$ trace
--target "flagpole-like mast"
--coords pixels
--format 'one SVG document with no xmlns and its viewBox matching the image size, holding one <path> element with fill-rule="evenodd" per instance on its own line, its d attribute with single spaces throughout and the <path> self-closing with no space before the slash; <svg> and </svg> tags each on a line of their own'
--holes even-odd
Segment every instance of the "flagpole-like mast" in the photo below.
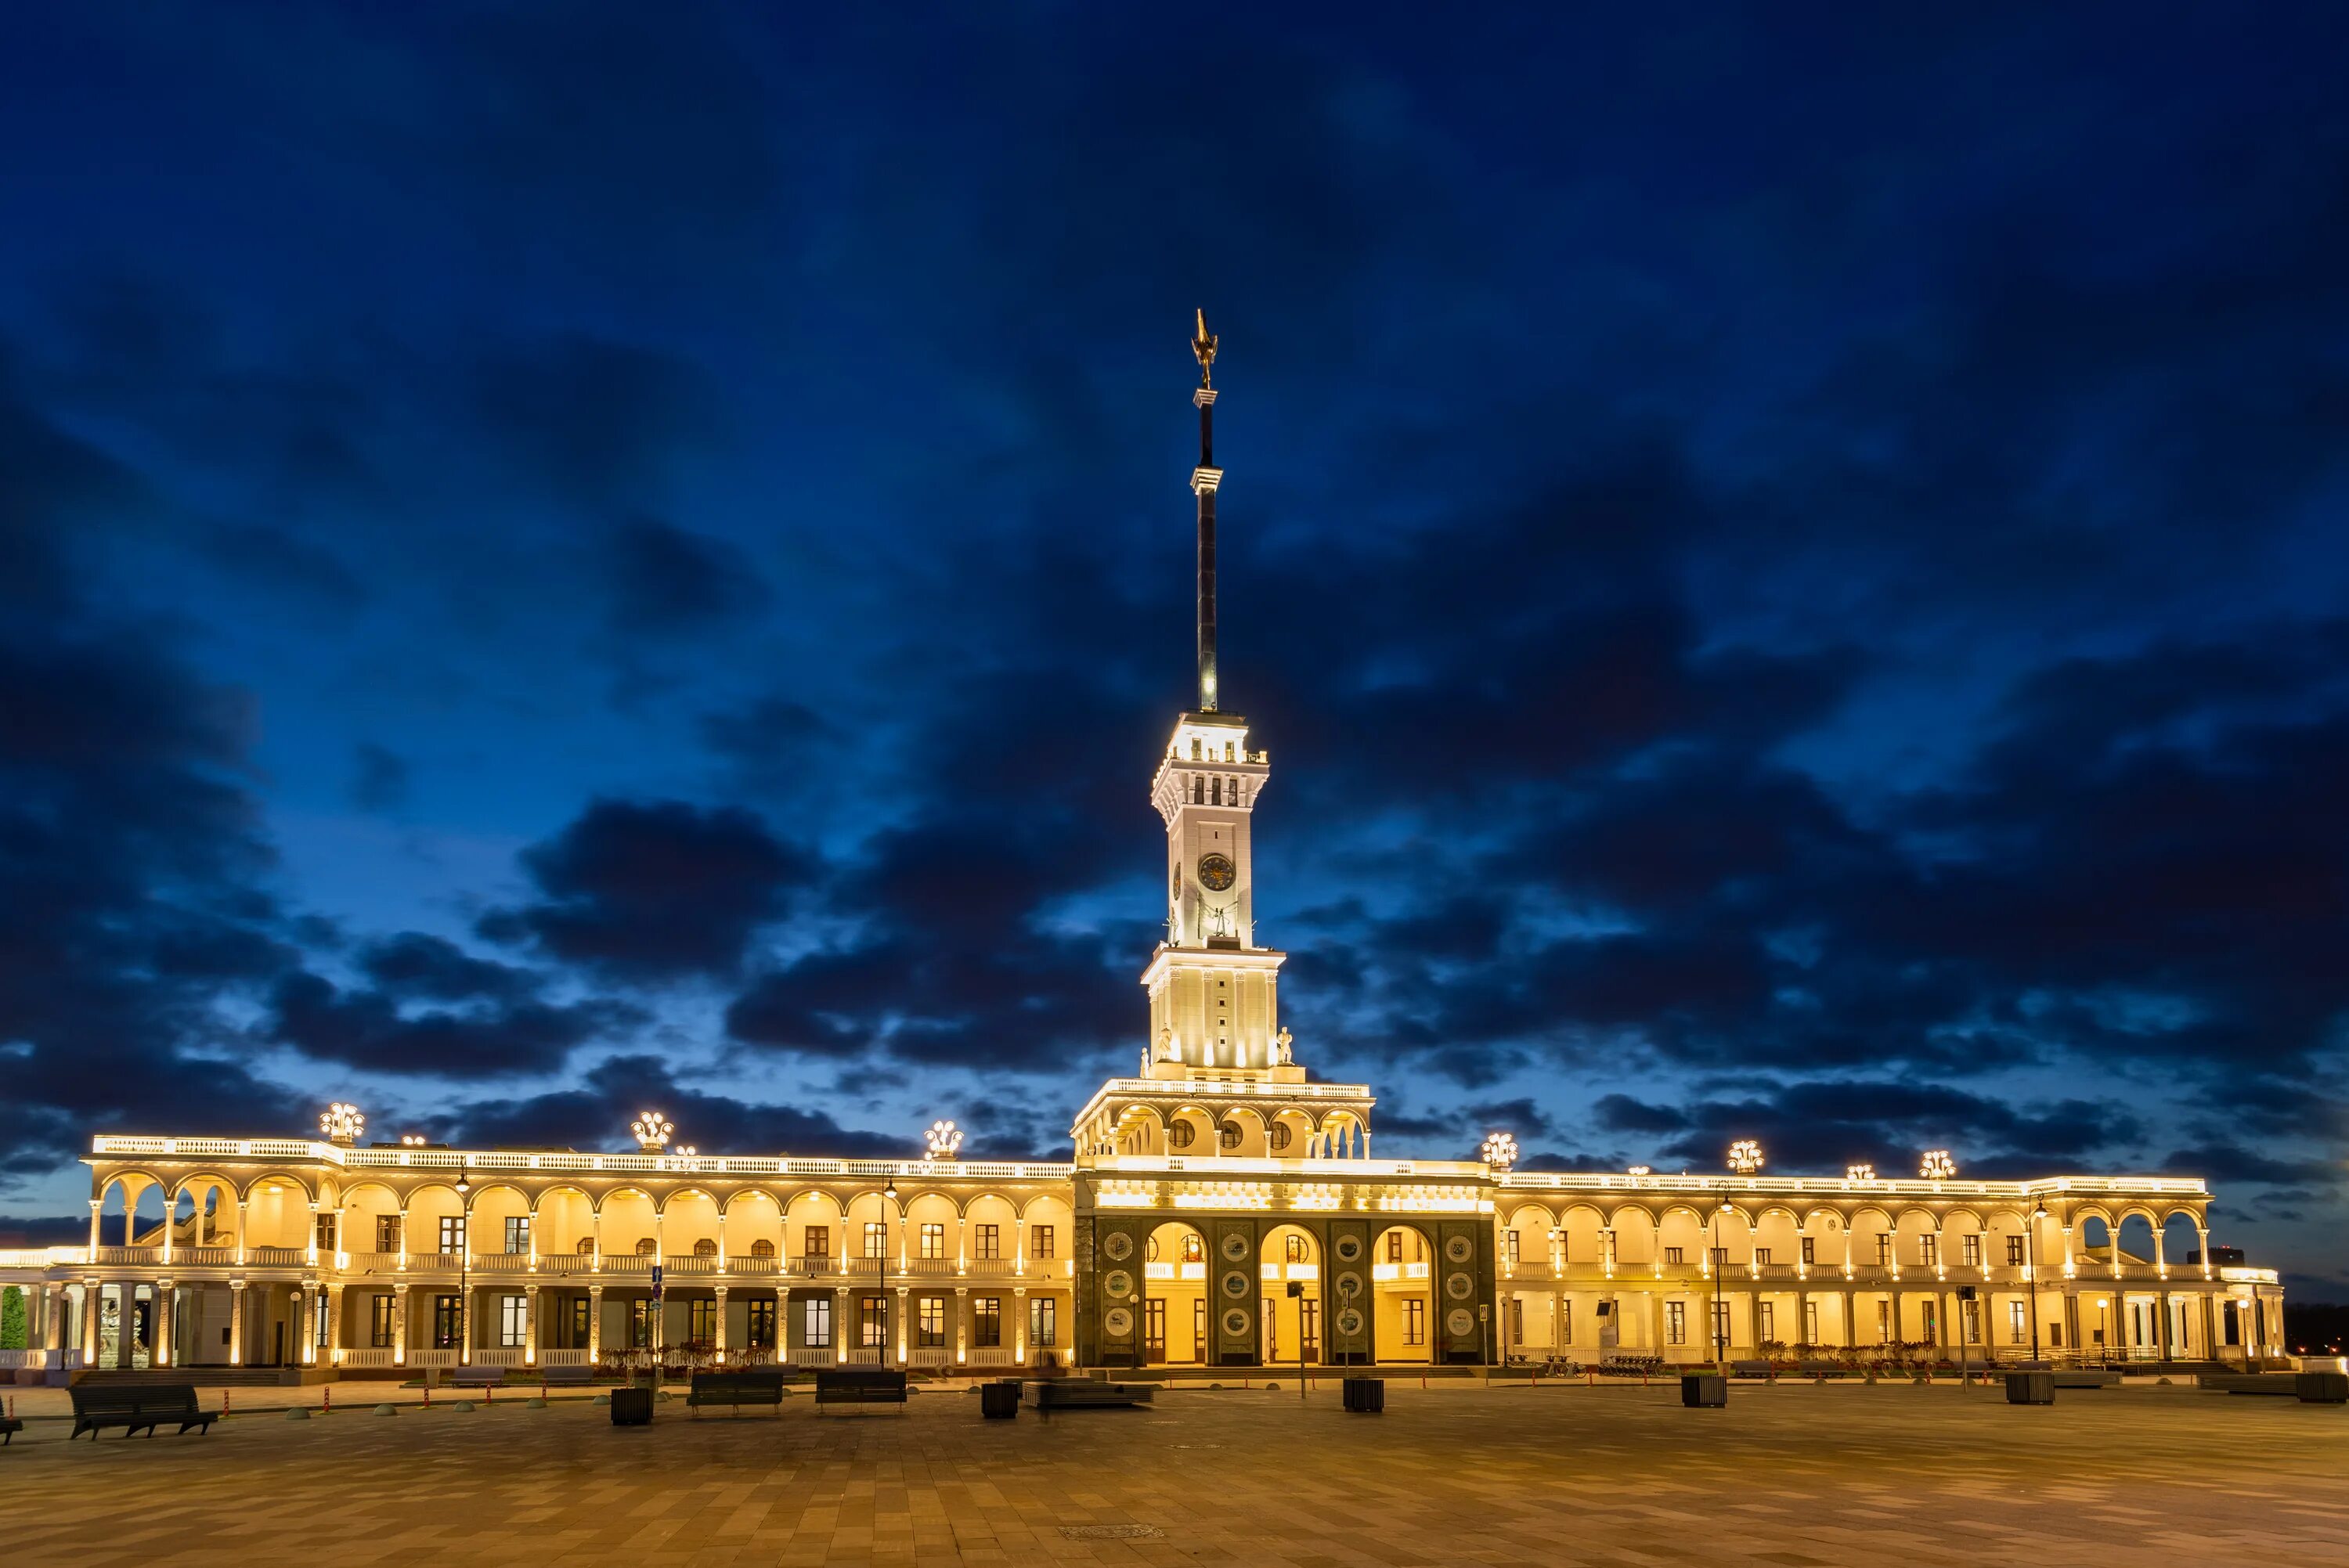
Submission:
<svg viewBox="0 0 2349 1568">
<path fill-rule="evenodd" d="M 1210 382 L 1219 339 L 1207 332 L 1203 311 L 1196 314 L 1196 334 L 1192 344 L 1201 372 L 1201 383 L 1192 397 L 1200 414 L 1200 457 L 1191 480 L 1197 509 L 1197 618 L 1198 711 L 1210 714 L 1217 709 L 1216 552 L 1216 497 L 1223 471 L 1215 467 L 1212 442 L 1212 411 L 1216 394 Z"/>
</svg>

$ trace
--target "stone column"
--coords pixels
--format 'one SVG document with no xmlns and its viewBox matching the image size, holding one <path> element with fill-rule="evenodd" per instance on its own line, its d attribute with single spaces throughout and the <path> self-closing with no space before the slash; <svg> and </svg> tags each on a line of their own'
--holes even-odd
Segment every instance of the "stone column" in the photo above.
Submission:
<svg viewBox="0 0 2349 1568">
<path fill-rule="evenodd" d="M 600 1362 L 603 1314 L 603 1300 L 604 1287 L 600 1284 L 590 1284 L 588 1293 L 591 1305 L 588 1346 L 591 1364 Z"/>
<path fill-rule="evenodd" d="M 1897 1345 L 1905 1341 L 1906 1336 L 1902 1308 L 1902 1297 L 1896 1280 L 1888 1293 L 1889 1326 L 1889 1336 L 1891 1343 Z"/>
<path fill-rule="evenodd" d="M 909 1326 L 906 1321 L 910 1286 L 900 1285 L 895 1287 L 895 1299 L 892 1305 L 894 1323 L 897 1365 L 904 1366 L 908 1360 L 909 1338 Z"/>
<path fill-rule="evenodd" d="M 954 1364 L 958 1367 L 968 1365 L 968 1289 L 958 1285 L 956 1290 L 956 1317 L 954 1336 Z"/>
<path fill-rule="evenodd" d="M 83 1281 L 83 1310 L 82 1315 L 83 1364 L 86 1368 L 95 1368 L 98 1366 L 103 1285 L 98 1279 L 92 1277 Z"/>
<path fill-rule="evenodd" d="M 316 1341 L 318 1337 L 318 1314 L 321 1309 L 319 1288 L 316 1283 L 305 1281 L 301 1287 L 302 1306 L 297 1331 L 301 1339 L 295 1358 L 296 1365 L 315 1365 Z"/>
<path fill-rule="evenodd" d="M 326 1302 L 326 1319 L 327 1361 L 338 1366 L 341 1362 L 345 1346 L 343 1315 L 345 1284 L 338 1282 L 327 1285 Z M 338 1245 L 338 1251 L 347 1251 Z"/>
<path fill-rule="evenodd" d="M 790 1326 L 789 1321 L 790 1288 L 787 1284 L 780 1284 L 774 1288 L 775 1305 L 775 1326 L 773 1350 L 778 1367 L 789 1365 Z"/>
<path fill-rule="evenodd" d="M 89 1223 L 88 1251 L 85 1261 L 93 1266 L 97 1261 L 97 1253 L 101 1244 L 100 1224 L 103 1198 L 94 1198 L 88 1201 L 89 1213 Z"/>
<path fill-rule="evenodd" d="M 2220 1346 L 2213 1296 L 2207 1289 L 2199 1293 L 2202 1356 L 2206 1360 L 2220 1361 Z M 2204 1256 L 2208 1261 L 2207 1248 Z"/>
<path fill-rule="evenodd" d="M 65 1283 L 57 1282 L 45 1284 L 43 1292 L 45 1302 L 43 1318 L 44 1347 L 52 1353 L 52 1364 L 62 1364 L 62 1351 L 67 1348 L 67 1309 Z"/>
<path fill-rule="evenodd" d="M 246 1304 L 246 1283 L 241 1279 L 233 1279 L 231 1283 L 232 1303 L 230 1331 L 230 1366 L 242 1366 L 244 1362 Z M 238 1239 L 242 1245 L 242 1232 Z"/>
<path fill-rule="evenodd" d="M 1847 1349 L 1856 1349 L 1857 1346 L 1856 1314 L 1856 1292 L 1847 1288 L 1839 1292 L 1842 1320 L 1842 1336 Z"/>
<path fill-rule="evenodd" d="M 524 1366 L 535 1366 L 538 1361 L 537 1352 L 540 1345 L 540 1286 L 534 1281 L 525 1284 L 525 1305 Z M 721 1345 L 722 1341 L 722 1294 L 721 1290 Z M 533 1224 L 533 1244 L 536 1226 Z"/>
<path fill-rule="evenodd" d="M 167 1187 L 164 1191 L 164 1206 L 160 1249 L 160 1261 L 167 1268 L 174 1260 L 177 1191 Z"/>
<path fill-rule="evenodd" d="M 409 1284 L 404 1281 L 394 1284 L 393 1333 L 394 1364 L 400 1367 L 406 1365 L 406 1353 L 409 1346 Z"/>
<path fill-rule="evenodd" d="M 2199 1257 L 2203 1276 L 2206 1280 L 2214 1277 L 2214 1267 L 2208 1228 L 2198 1223 Z"/>
<path fill-rule="evenodd" d="M 1029 1315 L 1027 1305 L 1027 1288 L 1015 1286 L 1015 1359 L 1018 1364 L 1025 1366 L 1029 1359 Z"/>
<path fill-rule="evenodd" d="M 247 1262 L 249 1245 L 249 1200 L 240 1200 L 237 1203 L 237 1225 L 235 1240 L 234 1262 L 241 1266 Z"/>
<path fill-rule="evenodd" d="M 850 1294 L 848 1286 L 834 1286 L 833 1346 L 836 1361 L 843 1364 L 849 1362 L 856 1331 L 849 1312 Z"/>
<path fill-rule="evenodd" d="M 727 1305 L 728 1286 L 720 1283 L 713 1286 L 716 1306 L 716 1342 L 717 1359 L 719 1365 L 725 1364 L 730 1343 Z M 721 1240 L 721 1256 L 723 1243 Z"/>
</svg>

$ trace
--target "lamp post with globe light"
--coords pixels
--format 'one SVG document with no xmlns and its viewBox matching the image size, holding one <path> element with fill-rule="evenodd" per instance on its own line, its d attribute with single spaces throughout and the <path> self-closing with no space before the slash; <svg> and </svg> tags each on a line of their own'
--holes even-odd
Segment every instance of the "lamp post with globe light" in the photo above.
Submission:
<svg viewBox="0 0 2349 1568">
<path fill-rule="evenodd" d="M 1713 1243 L 1708 1263 L 1713 1280 L 1713 1313 L 1716 1366 L 1725 1373 L 1728 1330 L 1722 1300 L 1721 1279 L 1724 1255 L 1719 1244 L 1719 1222 L 1721 1215 L 1732 1212 L 1733 1206 L 1725 1191 L 1713 1215 Z M 1750 1178 L 1762 1170 L 1765 1160 L 1757 1140 L 1743 1139 L 1733 1141 L 1727 1154 L 1729 1169 L 1740 1176 Z"/>
<path fill-rule="evenodd" d="M 2047 1216 L 2048 1212 L 2043 1201 L 2034 1204 L 2026 1241 L 2026 1279 L 2028 1311 L 2031 1328 L 2032 1360 L 2035 1367 L 2040 1357 L 2038 1292 L 2035 1258 L 2036 1233 L 2040 1224 Z"/>
<path fill-rule="evenodd" d="M 892 1174 L 882 1193 L 885 1202 L 884 1232 L 882 1238 L 883 1249 L 881 1260 L 881 1343 L 878 1348 L 880 1365 L 887 1366 L 889 1343 L 893 1328 L 896 1326 L 889 1289 L 888 1248 L 890 1241 L 889 1218 L 900 1197 Z"/>
<path fill-rule="evenodd" d="M 460 1304 L 458 1326 L 460 1365 L 469 1365 L 471 1344 L 470 1322 L 471 1308 L 469 1280 L 471 1247 L 470 1215 L 470 1194 L 471 1188 L 469 1164 L 461 1167 L 455 1189 L 460 1200 L 460 1229 L 459 1233 L 460 1264 Z"/>
</svg>

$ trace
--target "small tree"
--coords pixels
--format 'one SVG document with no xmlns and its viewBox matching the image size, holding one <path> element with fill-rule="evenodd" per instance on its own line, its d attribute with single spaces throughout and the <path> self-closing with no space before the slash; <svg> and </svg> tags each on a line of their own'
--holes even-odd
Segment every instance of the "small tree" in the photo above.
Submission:
<svg viewBox="0 0 2349 1568">
<path fill-rule="evenodd" d="M 26 1305 L 24 1293 L 19 1287 L 11 1286 L 0 1291 L 0 1349 L 22 1349 L 26 1347 L 27 1323 Z"/>
</svg>

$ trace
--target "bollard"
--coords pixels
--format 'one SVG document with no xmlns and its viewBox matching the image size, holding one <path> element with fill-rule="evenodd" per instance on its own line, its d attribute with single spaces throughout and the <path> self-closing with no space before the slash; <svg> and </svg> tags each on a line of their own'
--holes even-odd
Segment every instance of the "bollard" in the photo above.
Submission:
<svg viewBox="0 0 2349 1568">
<path fill-rule="evenodd" d="M 430 1406 L 431 1381 L 428 1376 L 423 1387 L 423 1407 L 429 1409 Z"/>
<path fill-rule="evenodd" d="M 224 1419 L 230 1412 L 233 1400 L 233 1389 L 224 1389 L 222 1402 L 222 1416 Z"/>
<path fill-rule="evenodd" d="M 483 1388 L 484 1402 L 493 1402 L 495 1384 L 484 1384 Z"/>
<path fill-rule="evenodd" d="M 331 1414 L 331 1384 L 322 1387 L 322 1414 Z"/>
</svg>

